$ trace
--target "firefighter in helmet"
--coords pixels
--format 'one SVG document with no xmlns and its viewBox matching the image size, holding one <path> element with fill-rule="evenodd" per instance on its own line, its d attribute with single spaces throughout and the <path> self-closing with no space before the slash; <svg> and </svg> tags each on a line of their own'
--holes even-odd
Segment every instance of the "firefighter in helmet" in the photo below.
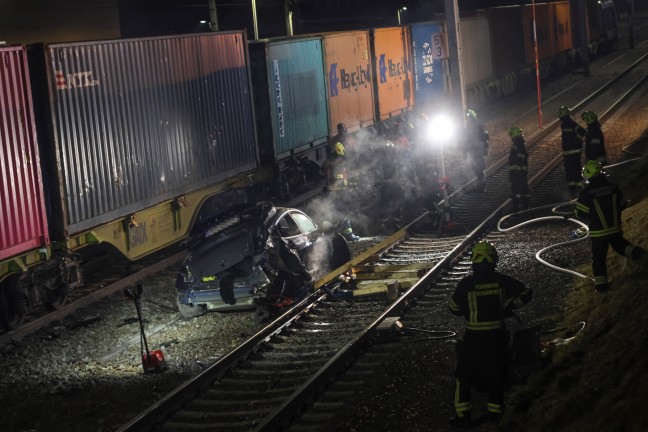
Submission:
<svg viewBox="0 0 648 432">
<path fill-rule="evenodd" d="M 350 219 L 347 215 L 350 210 L 350 198 L 348 195 L 348 181 L 347 170 L 348 156 L 345 142 L 350 142 L 351 138 L 347 133 L 345 124 L 340 123 L 337 128 L 339 133 L 331 140 L 328 158 L 323 167 L 326 177 L 328 190 L 337 211 L 341 215 L 336 223 L 339 231 L 348 241 L 355 241 L 360 238 L 353 233 L 351 225 Z"/>
<path fill-rule="evenodd" d="M 593 111 L 584 111 L 581 116 L 586 124 L 585 145 L 585 161 L 594 160 L 599 162 L 603 165 L 607 165 L 607 160 L 604 137 L 598 117 L 597 113 Z"/>
<path fill-rule="evenodd" d="M 454 405 L 456 416 L 449 421 L 452 427 L 465 428 L 471 426 L 471 388 L 477 382 L 484 382 L 488 388 L 489 397 L 487 406 L 489 421 L 498 422 L 503 412 L 504 396 L 508 375 L 509 351 L 509 334 L 505 324 L 506 318 L 513 315 L 513 311 L 529 302 L 532 297 L 532 291 L 521 281 L 497 271 L 498 254 L 493 244 L 487 241 L 479 241 L 474 246 L 471 253 L 472 273 L 460 280 L 448 303 L 452 314 L 465 317 L 466 324 L 463 339 L 457 346 L 457 360 L 455 373 L 456 385 Z"/>
<path fill-rule="evenodd" d="M 515 212 L 528 209 L 529 200 L 528 177 L 528 155 L 525 138 L 522 130 L 516 126 L 512 126 L 509 131 L 509 136 L 513 142 L 510 151 L 508 164 L 509 170 L 509 179 L 511 186 L 511 196 L 513 204 L 512 211 Z"/>
<path fill-rule="evenodd" d="M 477 179 L 477 186 L 472 190 L 475 192 L 484 193 L 486 188 L 485 175 L 486 166 L 485 159 L 488 153 L 489 147 L 489 134 L 486 126 L 479 121 L 475 110 L 469 109 L 466 114 L 466 118 L 465 133 L 463 139 L 463 149 L 464 157 L 469 163 Z"/>
<path fill-rule="evenodd" d="M 626 257 L 626 262 L 632 267 L 636 265 L 640 268 L 645 267 L 648 262 L 648 254 L 643 248 L 633 245 L 623 236 L 621 224 L 621 214 L 626 205 L 622 192 L 618 186 L 607 179 L 601 163 L 597 161 L 589 160 L 585 164 L 581 173 L 587 184 L 579 194 L 574 216 L 588 223 L 591 242 L 592 266 L 595 290 L 600 293 L 606 293 L 609 289 L 606 261 L 607 253 L 609 246 L 617 253 Z"/>
<path fill-rule="evenodd" d="M 569 107 L 565 106 L 561 106 L 558 111 L 558 116 L 561 122 L 562 140 L 562 147 L 564 162 L 566 179 L 571 199 L 577 198 L 578 192 L 582 187 L 583 183 L 581 173 L 581 157 L 583 145 L 583 139 L 586 134 L 586 130 L 571 118 L 572 113 Z"/>
</svg>

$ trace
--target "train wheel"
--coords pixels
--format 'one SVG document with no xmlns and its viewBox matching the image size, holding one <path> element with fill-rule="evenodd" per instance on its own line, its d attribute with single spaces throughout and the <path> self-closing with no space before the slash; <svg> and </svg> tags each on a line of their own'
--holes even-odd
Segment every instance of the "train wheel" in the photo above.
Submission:
<svg viewBox="0 0 648 432">
<path fill-rule="evenodd" d="M 58 310 L 63 306 L 70 286 L 76 286 L 80 276 L 75 267 L 68 267 L 66 264 L 66 260 L 61 260 L 58 264 L 56 276 L 52 276 L 47 282 L 42 291 L 43 302 L 48 309 L 53 310 Z"/>
<path fill-rule="evenodd" d="M 3 327 L 7 330 L 14 330 L 21 326 L 24 320 L 25 315 L 29 308 L 29 301 L 22 287 L 25 282 L 25 277 L 13 276 L 7 279 L 2 285 L 0 289 L 0 320 Z"/>
<path fill-rule="evenodd" d="M 43 302 L 48 309 L 53 310 L 57 310 L 61 308 L 64 304 L 67 296 L 67 288 L 64 283 L 53 289 L 43 289 Z"/>
</svg>

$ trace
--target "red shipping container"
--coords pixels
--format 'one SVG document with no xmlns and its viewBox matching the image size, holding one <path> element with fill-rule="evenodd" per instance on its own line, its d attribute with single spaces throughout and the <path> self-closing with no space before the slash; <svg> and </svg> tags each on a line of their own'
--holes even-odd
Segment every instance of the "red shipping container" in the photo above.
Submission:
<svg viewBox="0 0 648 432">
<path fill-rule="evenodd" d="M 0 155 L 0 261 L 49 244 L 43 191 L 33 113 L 33 107 L 27 67 L 25 49 L 20 46 L 0 47 L 0 147 L 2 151 Z"/>
</svg>

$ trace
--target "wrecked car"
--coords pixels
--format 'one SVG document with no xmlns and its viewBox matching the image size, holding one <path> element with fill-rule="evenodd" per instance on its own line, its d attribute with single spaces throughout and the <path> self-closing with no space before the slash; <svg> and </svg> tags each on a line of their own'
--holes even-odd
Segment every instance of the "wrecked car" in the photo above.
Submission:
<svg viewBox="0 0 648 432">
<path fill-rule="evenodd" d="M 349 245 L 342 236 L 334 231 L 325 232 L 305 213 L 295 208 L 275 207 L 270 201 L 256 204 L 239 204 L 215 216 L 190 238 L 187 245 L 189 253 L 182 264 L 176 282 L 178 308 L 183 317 L 188 318 L 201 315 L 208 311 L 231 311 L 249 309 L 256 309 L 258 321 L 263 322 L 277 312 L 304 297 L 311 289 L 315 280 L 351 259 Z"/>
</svg>

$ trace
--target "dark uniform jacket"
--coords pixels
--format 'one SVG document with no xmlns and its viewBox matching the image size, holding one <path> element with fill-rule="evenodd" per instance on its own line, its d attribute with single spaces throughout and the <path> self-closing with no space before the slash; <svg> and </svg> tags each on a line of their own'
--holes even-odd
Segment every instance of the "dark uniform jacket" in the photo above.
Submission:
<svg viewBox="0 0 648 432">
<path fill-rule="evenodd" d="M 526 178 L 528 175 L 528 154 L 525 141 L 523 137 L 517 137 L 513 139 L 510 151 L 508 164 L 509 166 L 509 177 L 510 179 L 522 177 Z"/>
<path fill-rule="evenodd" d="M 568 156 L 577 155 L 580 157 L 583 145 L 582 143 L 583 139 L 586 135 L 586 130 L 571 118 L 569 117 L 561 118 L 562 144 L 563 156 Z"/>
<path fill-rule="evenodd" d="M 597 121 L 587 126 L 587 131 L 585 137 L 585 156 L 586 160 L 595 160 L 605 165 L 607 162 L 606 152 L 603 133 L 602 134 L 601 126 Z"/>
<path fill-rule="evenodd" d="M 483 157 L 487 156 L 489 148 L 489 134 L 485 125 L 474 120 L 470 120 L 466 127 L 463 146 L 464 155 L 469 154 L 473 157 Z"/>
<path fill-rule="evenodd" d="M 487 275 L 478 278 L 474 273 L 460 280 L 449 302 L 449 307 L 452 313 L 459 316 L 463 315 L 466 321 L 466 330 L 473 331 L 497 330 L 505 328 L 505 318 L 514 310 L 529 302 L 532 297 L 532 291 L 521 282 L 507 275 L 495 271 Z"/>
<path fill-rule="evenodd" d="M 608 181 L 604 174 L 599 174 L 591 179 L 588 184 L 579 194 L 575 211 L 575 215 L 579 219 L 588 221 L 590 233 L 590 237 L 601 237 L 612 234 L 617 233 L 621 231 L 621 213 L 625 206 L 624 196 L 618 186 Z"/>
</svg>

